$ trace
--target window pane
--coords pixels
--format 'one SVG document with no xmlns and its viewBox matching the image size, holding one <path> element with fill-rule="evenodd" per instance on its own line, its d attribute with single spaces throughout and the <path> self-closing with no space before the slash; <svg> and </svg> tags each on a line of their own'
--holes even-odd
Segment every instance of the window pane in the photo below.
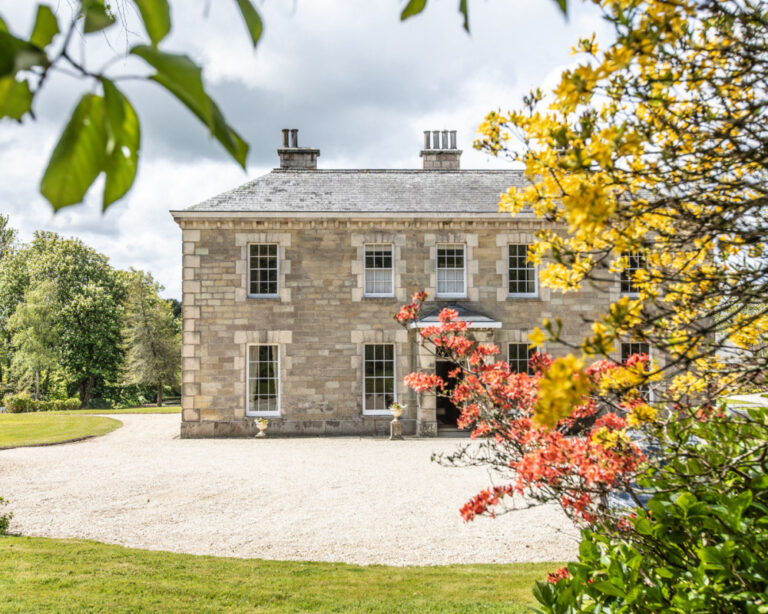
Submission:
<svg viewBox="0 0 768 614">
<path fill-rule="evenodd" d="M 249 247 L 249 293 L 252 295 L 273 295 L 278 293 L 277 260 L 277 244 L 251 244 Z"/>
<path fill-rule="evenodd" d="M 621 257 L 626 257 L 628 262 L 627 268 L 621 272 L 620 280 L 622 293 L 638 293 L 638 288 L 634 279 L 635 272 L 645 268 L 645 263 L 643 255 L 638 252 L 623 252 Z"/>
<path fill-rule="evenodd" d="M 391 245 L 366 245 L 365 252 L 364 291 L 366 295 L 384 294 L 391 295 L 393 291 L 393 287 L 392 283 L 393 277 L 393 249 Z"/>
<path fill-rule="evenodd" d="M 528 244 L 509 244 L 509 287 L 508 292 L 511 294 L 525 294 L 536 295 L 536 290 L 535 276 L 536 274 L 535 267 L 527 258 Z"/>
<path fill-rule="evenodd" d="M 464 281 L 465 269 L 464 246 L 438 246 L 437 251 L 437 294 L 452 294 L 463 295 L 465 292 Z"/>
<path fill-rule="evenodd" d="M 532 376 L 533 372 L 530 366 L 530 359 L 536 351 L 532 348 L 528 348 L 528 344 L 509 344 L 509 350 L 508 350 L 510 370 L 517 373 L 527 373 Z"/>
<path fill-rule="evenodd" d="M 371 344 L 364 347 L 364 407 L 365 411 L 378 410 L 386 410 L 394 402 L 395 382 L 394 345 L 390 344 Z"/>
<path fill-rule="evenodd" d="M 248 386 L 249 392 L 248 407 L 249 411 L 254 413 L 273 412 L 278 412 L 279 380 L 278 359 L 277 346 L 271 345 L 260 345 L 248 347 Z"/>
<path fill-rule="evenodd" d="M 621 344 L 621 362 L 623 363 L 635 354 L 640 355 L 644 354 L 650 357 L 650 347 L 648 343 L 630 342 Z M 650 387 L 647 383 L 639 386 L 638 391 L 642 399 L 648 400 L 650 392 Z"/>
</svg>

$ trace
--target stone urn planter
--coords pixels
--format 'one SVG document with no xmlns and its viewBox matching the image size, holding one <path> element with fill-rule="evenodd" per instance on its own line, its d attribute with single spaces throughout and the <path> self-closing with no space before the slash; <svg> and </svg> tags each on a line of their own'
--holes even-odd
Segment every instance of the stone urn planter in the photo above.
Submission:
<svg viewBox="0 0 768 614">
<path fill-rule="evenodd" d="M 402 424 L 399 419 L 407 407 L 394 402 L 389 409 L 393 416 L 393 419 L 390 424 L 390 440 L 403 439 L 402 430 Z"/>
<path fill-rule="evenodd" d="M 255 421 L 256 426 L 259 431 L 254 437 L 265 437 L 265 431 L 268 426 L 268 421 L 265 419 L 260 419 Z"/>
</svg>

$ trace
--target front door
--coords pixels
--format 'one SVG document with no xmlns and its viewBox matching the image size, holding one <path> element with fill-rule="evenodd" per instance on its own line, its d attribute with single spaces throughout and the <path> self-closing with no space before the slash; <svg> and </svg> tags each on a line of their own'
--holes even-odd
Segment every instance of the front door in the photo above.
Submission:
<svg viewBox="0 0 768 614">
<path fill-rule="evenodd" d="M 456 384 L 456 378 L 449 377 L 448 373 L 457 367 L 452 362 L 444 360 L 436 360 L 436 373 L 446 384 L 445 389 L 437 395 L 436 404 L 436 417 L 439 425 L 457 426 L 457 422 L 460 412 L 454 403 L 448 398 L 452 392 Z"/>
</svg>

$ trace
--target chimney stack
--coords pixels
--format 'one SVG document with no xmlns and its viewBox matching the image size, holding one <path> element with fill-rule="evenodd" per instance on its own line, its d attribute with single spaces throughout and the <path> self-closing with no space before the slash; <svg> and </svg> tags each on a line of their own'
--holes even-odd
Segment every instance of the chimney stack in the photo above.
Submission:
<svg viewBox="0 0 768 614">
<path fill-rule="evenodd" d="M 282 129 L 282 147 L 277 150 L 280 160 L 280 169 L 293 170 L 317 170 L 317 159 L 320 154 L 319 149 L 300 147 L 298 145 L 298 129 Z"/>
<path fill-rule="evenodd" d="M 455 130 L 450 131 L 446 130 L 441 131 L 436 130 L 432 131 L 424 131 L 424 148 L 419 154 L 423 159 L 423 170 L 460 170 L 460 158 L 462 151 L 457 149 L 457 139 Z"/>
</svg>

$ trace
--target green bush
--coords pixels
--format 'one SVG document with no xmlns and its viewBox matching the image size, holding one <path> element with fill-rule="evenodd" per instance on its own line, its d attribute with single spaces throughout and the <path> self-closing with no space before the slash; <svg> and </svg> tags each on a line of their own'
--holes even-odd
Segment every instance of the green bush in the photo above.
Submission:
<svg viewBox="0 0 768 614">
<path fill-rule="evenodd" d="M 678 445 L 679 449 L 664 466 L 650 468 L 640 484 L 655 493 L 645 508 L 637 508 L 635 517 L 628 516 L 625 530 L 614 534 L 597 530 L 583 530 L 578 562 L 552 577 L 550 583 L 537 583 L 534 593 L 546 612 L 557 614 L 609 612 L 670 612 L 682 614 L 692 612 L 755 613 L 768 612 L 768 480 L 766 459 L 768 447 L 768 409 L 758 408 L 745 415 L 703 421 L 685 420 L 670 425 L 670 446 Z"/>
<path fill-rule="evenodd" d="M 9 395 L 4 398 L 5 407 L 8 413 L 24 413 L 33 411 L 33 399 L 25 393 L 20 393 L 15 395 Z"/>
<path fill-rule="evenodd" d="M 63 410 L 75 410 L 81 408 L 81 401 L 77 396 L 72 398 L 66 399 L 63 402 Z"/>
<path fill-rule="evenodd" d="M 6 535 L 11 520 L 14 514 L 10 512 L 6 514 L 0 514 L 0 535 Z M 7 505 L 8 501 L 1 497 L 0 498 L 0 505 Z"/>
<path fill-rule="evenodd" d="M 81 404 L 78 398 L 46 400 L 40 400 L 32 399 L 27 393 L 22 393 L 15 395 L 10 395 L 5 397 L 6 410 L 10 413 L 43 412 L 48 411 L 53 411 L 72 410 L 79 409 Z"/>
</svg>

